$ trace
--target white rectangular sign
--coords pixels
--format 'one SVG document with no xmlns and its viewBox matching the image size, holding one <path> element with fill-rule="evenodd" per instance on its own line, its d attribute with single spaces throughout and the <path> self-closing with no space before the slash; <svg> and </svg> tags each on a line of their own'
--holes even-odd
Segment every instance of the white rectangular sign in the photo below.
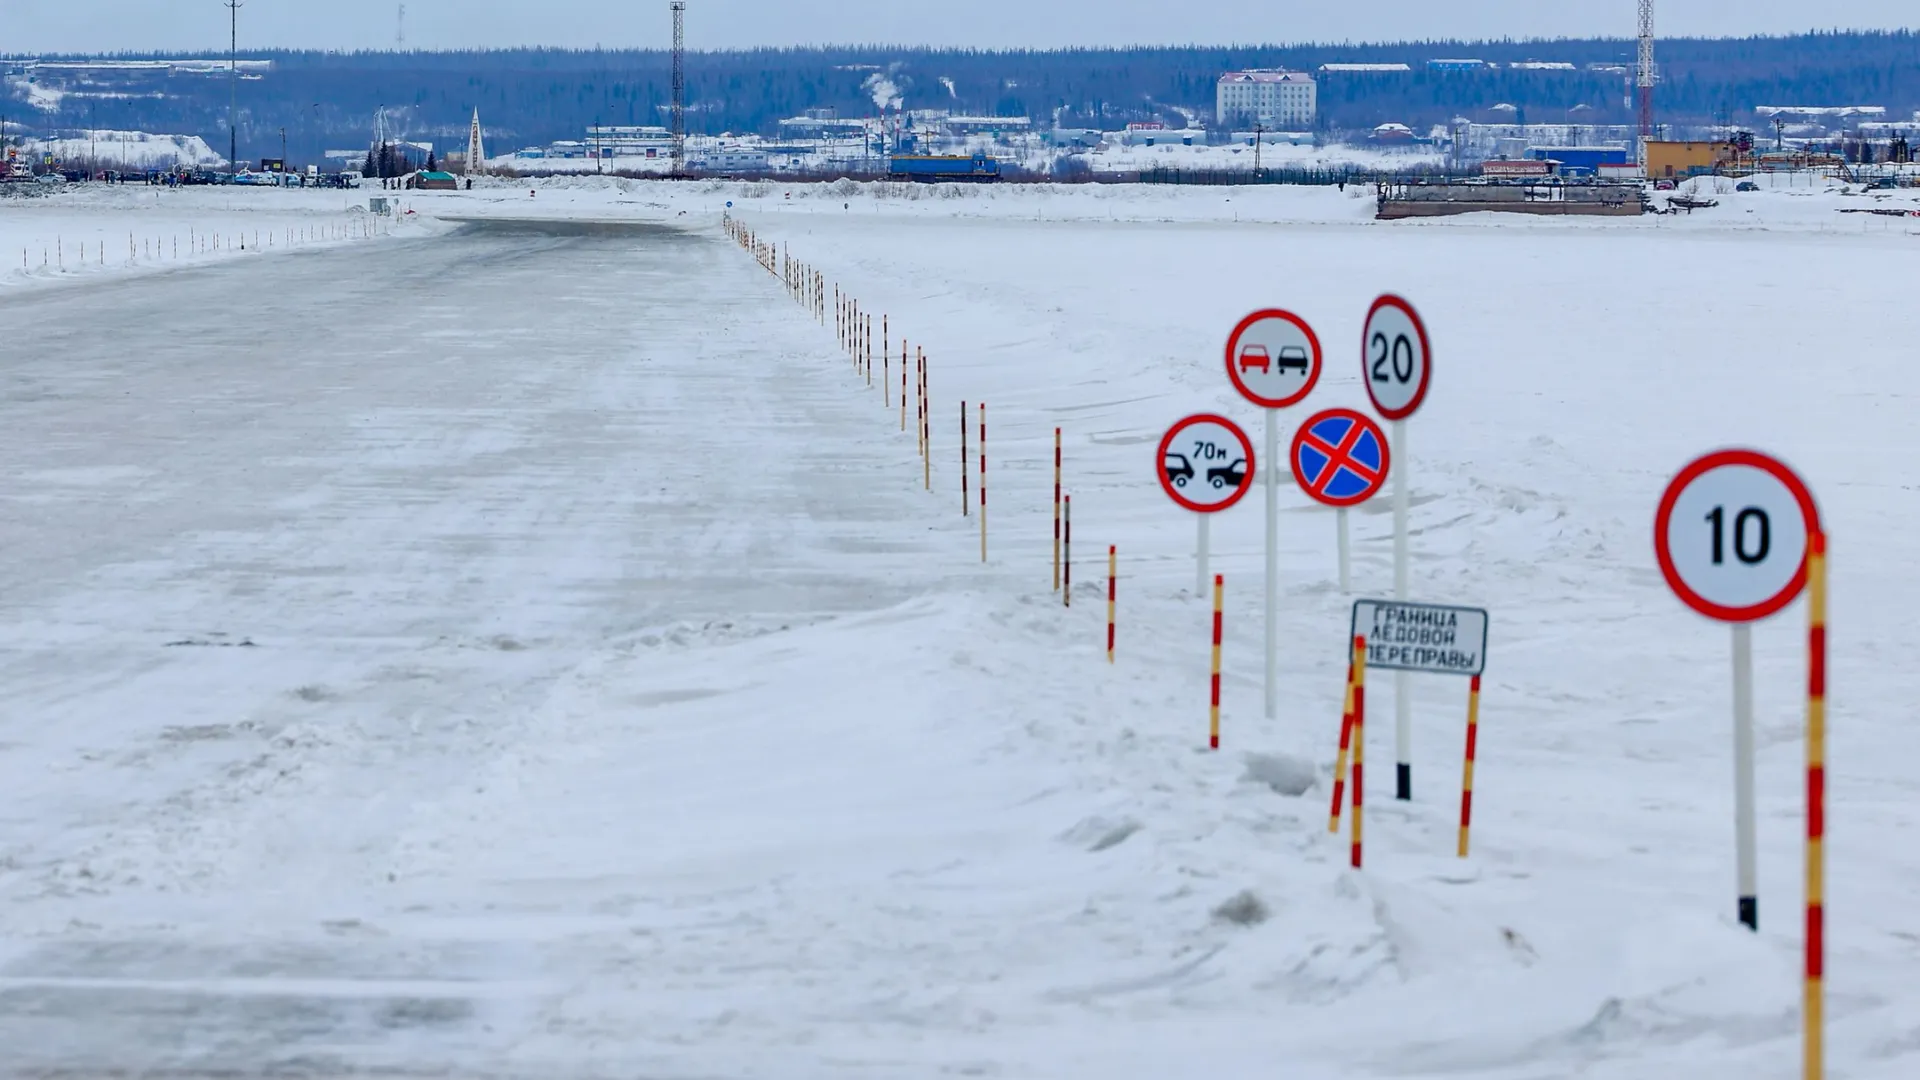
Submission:
<svg viewBox="0 0 1920 1080">
<path fill-rule="evenodd" d="M 1353 607 L 1351 637 L 1365 636 L 1367 643 L 1368 667 L 1476 677 L 1484 672 L 1489 615 L 1484 609 L 1382 600 L 1358 600 Z"/>
</svg>

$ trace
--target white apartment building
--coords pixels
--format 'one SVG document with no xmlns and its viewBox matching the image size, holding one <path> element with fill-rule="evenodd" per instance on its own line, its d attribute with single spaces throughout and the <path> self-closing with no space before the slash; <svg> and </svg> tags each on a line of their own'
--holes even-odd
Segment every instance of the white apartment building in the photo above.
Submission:
<svg viewBox="0 0 1920 1080">
<path fill-rule="evenodd" d="M 1317 84 L 1312 76 L 1304 73 L 1274 70 L 1252 70 L 1223 74 L 1217 82 L 1216 120 L 1223 125 L 1258 126 L 1282 129 L 1305 129 L 1313 126 L 1317 110 Z"/>
</svg>

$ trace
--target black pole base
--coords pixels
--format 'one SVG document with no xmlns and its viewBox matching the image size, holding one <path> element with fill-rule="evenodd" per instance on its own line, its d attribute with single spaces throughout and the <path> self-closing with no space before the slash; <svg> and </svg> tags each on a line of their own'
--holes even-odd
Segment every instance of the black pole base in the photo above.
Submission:
<svg viewBox="0 0 1920 1080">
<path fill-rule="evenodd" d="M 1411 801 L 1411 767 L 1409 763 L 1397 763 L 1397 775 L 1396 798 L 1401 801 Z"/>
<path fill-rule="evenodd" d="M 1740 897 L 1738 901 L 1739 921 L 1750 929 L 1757 932 L 1757 897 Z"/>
</svg>

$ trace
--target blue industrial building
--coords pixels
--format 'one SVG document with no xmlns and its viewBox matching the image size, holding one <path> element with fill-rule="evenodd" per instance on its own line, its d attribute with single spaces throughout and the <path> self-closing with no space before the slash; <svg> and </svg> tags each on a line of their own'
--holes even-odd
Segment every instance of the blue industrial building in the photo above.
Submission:
<svg viewBox="0 0 1920 1080">
<path fill-rule="evenodd" d="M 1574 146 L 1570 147 L 1529 147 L 1527 153 L 1531 160 L 1555 163 L 1555 171 L 1564 176 L 1588 176 L 1596 174 L 1602 165 L 1625 165 L 1630 163 L 1629 151 L 1626 147 L 1608 146 Z"/>
</svg>

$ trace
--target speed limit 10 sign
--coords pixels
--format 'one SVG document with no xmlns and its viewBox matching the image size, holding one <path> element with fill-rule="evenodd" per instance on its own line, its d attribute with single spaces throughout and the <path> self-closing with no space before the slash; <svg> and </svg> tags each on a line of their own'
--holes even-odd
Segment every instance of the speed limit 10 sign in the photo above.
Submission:
<svg viewBox="0 0 1920 1080">
<path fill-rule="evenodd" d="M 1659 565 L 1670 587 L 1686 605 L 1711 618 L 1734 623 L 1751 622 L 1772 615 L 1792 602 L 1805 586 L 1809 537 L 1820 529 L 1817 509 L 1809 489 L 1788 466 L 1760 452 L 1734 449 L 1707 454 L 1686 466 L 1667 487 L 1657 510 L 1654 541 Z"/>
<path fill-rule="evenodd" d="M 1431 379 L 1431 356 L 1430 343 L 1422 321 L 1410 303 L 1396 295 L 1380 295 L 1369 311 L 1363 334 L 1363 383 L 1377 411 L 1388 420 L 1400 420 L 1411 416 L 1424 401 Z"/>
</svg>

